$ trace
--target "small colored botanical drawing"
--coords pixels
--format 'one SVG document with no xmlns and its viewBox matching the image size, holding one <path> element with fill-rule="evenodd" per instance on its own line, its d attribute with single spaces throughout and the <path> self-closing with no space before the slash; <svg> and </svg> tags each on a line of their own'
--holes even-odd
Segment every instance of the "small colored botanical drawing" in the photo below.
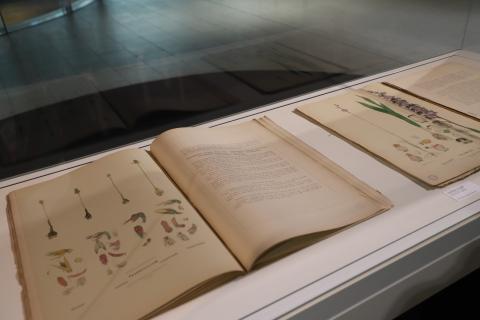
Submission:
<svg viewBox="0 0 480 320">
<path fill-rule="evenodd" d="M 136 165 L 142 173 L 146 179 L 153 188 L 154 192 L 157 196 L 162 196 L 164 192 L 164 191 L 157 187 L 153 182 L 144 169 L 140 161 L 135 159 L 136 160 L 133 160 L 132 164 Z"/>
<path fill-rule="evenodd" d="M 170 199 L 165 201 L 164 201 L 158 204 L 158 205 L 163 206 L 177 205 L 178 206 L 178 210 L 182 210 L 184 209 L 182 205 L 182 201 L 177 199 Z"/>
<path fill-rule="evenodd" d="M 197 230 L 197 226 L 195 224 L 191 224 L 193 225 L 187 230 L 189 234 L 193 235 Z"/>
<path fill-rule="evenodd" d="M 85 214 L 84 218 L 88 220 L 92 218 L 92 216 L 88 209 L 87 208 L 83 199 L 81 193 L 80 189 L 76 188 L 74 190 L 74 194 L 76 194 L 78 196 L 80 203 L 84 210 Z"/>
<path fill-rule="evenodd" d="M 173 217 L 171 220 L 172 224 L 177 228 L 181 228 L 185 227 L 185 224 L 181 223 L 179 223 L 176 219 L 176 217 Z"/>
<path fill-rule="evenodd" d="M 52 239 L 57 237 L 58 235 L 57 231 L 55 231 L 55 230 L 48 215 L 47 211 L 45 207 L 45 203 L 44 200 L 39 200 L 38 202 L 40 205 L 42 209 L 42 211 L 47 221 L 47 223 L 49 227 L 49 231 L 47 235 L 48 239 Z"/>
<path fill-rule="evenodd" d="M 113 187 L 119 195 L 121 197 L 122 203 L 122 204 L 126 204 L 131 201 L 125 197 L 122 193 L 119 188 L 116 184 L 111 174 L 109 173 L 108 172 L 107 177 L 110 181 Z"/>
<path fill-rule="evenodd" d="M 124 222 L 124 224 L 126 224 L 130 222 L 134 223 L 135 222 L 140 219 L 143 223 L 145 223 L 147 219 L 145 213 L 141 212 L 139 212 L 131 215 L 129 219 Z"/>
<path fill-rule="evenodd" d="M 175 210 L 176 209 L 167 208 L 164 208 L 160 209 L 156 209 L 155 212 L 161 214 L 173 215 L 182 214 L 183 212 Z"/>
<path fill-rule="evenodd" d="M 85 237 L 89 240 L 94 240 L 94 251 L 98 258 L 101 264 L 107 267 L 107 274 L 109 275 L 113 274 L 112 267 L 120 268 L 126 265 L 126 260 L 122 260 L 126 257 L 127 253 L 121 251 L 121 244 L 120 239 L 115 239 L 116 235 L 115 231 L 112 233 L 108 231 L 101 231 Z M 117 261 L 121 258 L 120 262 Z"/>
<path fill-rule="evenodd" d="M 47 275 L 55 278 L 55 282 L 62 288 L 64 295 L 68 295 L 76 288 L 84 286 L 87 281 L 86 276 L 87 270 L 83 262 L 84 260 L 80 257 L 76 257 L 72 259 L 73 249 L 68 248 L 60 249 L 59 250 L 51 251 L 46 254 L 51 260 L 54 263 L 50 265 Z"/>
</svg>

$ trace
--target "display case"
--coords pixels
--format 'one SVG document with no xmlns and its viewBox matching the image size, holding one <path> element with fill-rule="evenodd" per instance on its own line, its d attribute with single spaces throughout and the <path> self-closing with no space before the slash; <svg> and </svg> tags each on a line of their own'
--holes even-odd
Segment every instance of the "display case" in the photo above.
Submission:
<svg viewBox="0 0 480 320">
<path fill-rule="evenodd" d="M 33 28 L 17 31 L 7 42 L 0 36 L 2 66 L 8 73 L 0 74 L 1 132 L 0 206 L 5 208 L 8 193 L 64 174 L 113 152 L 129 148 L 149 149 L 152 137 L 170 128 L 190 125 L 204 127 L 226 126 L 266 115 L 290 133 L 390 199 L 394 205 L 392 209 L 245 275 L 155 317 L 159 319 L 260 319 L 299 318 L 383 319 L 397 316 L 480 266 L 480 173 L 475 173 L 444 188 L 426 188 L 372 155 L 295 113 L 295 109 L 307 103 L 322 101 L 351 89 L 388 80 L 410 72 L 434 68 L 455 55 L 478 61 L 480 8 L 476 1 L 379 2 L 371 1 L 315 1 L 302 3 L 232 1 L 201 1 L 190 4 L 169 3 L 152 13 L 128 10 L 130 4 L 112 1 L 83 8 L 81 27 L 88 35 L 88 48 L 78 46 L 65 34 L 59 36 L 61 45 L 54 50 L 58 55 L 48 56 L 49 48 L 33 40 L 38 33 L 48 33 L 60 23 L 79 23 L 61 18 Z M 0 319 L 23 319 L 21 288 L 18 282 L 6 215 L 0 215 L 0 276 L 4 289 L 0 293 Z M 10 48 L 24 36 L 40 48 L 41 55 L 31 68 L 11 67 Z M 65 58 L 65 64 L 45 60 L 47 56 Z M 124 25 L 110 24 L 108 12 Z M 189 37 L 200 25 L 199 40 Z M 455 192 L 468 190 L 465 197 L 456 197 Z M 96 13 L 104 19 L 102 24 L 92 18 Z M 261 36 L 247 37 L 256 30 Z M 149 22 L 139 23 L 137 15 Z M 156 23 L 160 14 L 165 20 Z M 226 33 L 218 32 L 220 25 Z"/>
<path fill-rule="evenodd" d="M 309 318 L 338 317 L 345 319 L 362 317 L 379 318 L 393 317 L 466 274 L 478 268 L 478 240 L 480 200 L 480 177 L 477 173 L 444 189 L 429 190 L 423 188 L 404 175 L 293 113 L 294 109 L 308 101 L 318 101 L 339 93 L 353 86 L 362 86 L 371 82 L 377 82 L 416 68 L 425 68 L 439 63 L 460 51 L 446 55 L 314 93 L 204 124 L 210 126 L 227 125 L 266 115 L 286 129 L 370 185 L 379 190 L 393 201 L 394 208 L 382 214 L 238 279 L 185 304 L 159 316 L 158 319 L 179 318 L 210 318 L 214 317 L 252 319 L 287 317 Z M 9 294 L 2 297 L 5 315 L 11 319 L 22 318 L 19 287 L 15 277 L 15 267 L 9 247 L 5 244 L 2 255 L 2 281 L 9 289 Z M 57 176 L 104 155 L 104 153 L 8 181 L 2 186 L 2 196 L 6 195 L 9 191 Z M 466 197 L 458 198 L 453 197 L 451 191 L 462 187 L 471 188 L 475 186 Z M 8 230 L 4 219 L 3 236 L 8 244 Z M 148 141 L 128 147 L 149 148 Z"/>
</svg>

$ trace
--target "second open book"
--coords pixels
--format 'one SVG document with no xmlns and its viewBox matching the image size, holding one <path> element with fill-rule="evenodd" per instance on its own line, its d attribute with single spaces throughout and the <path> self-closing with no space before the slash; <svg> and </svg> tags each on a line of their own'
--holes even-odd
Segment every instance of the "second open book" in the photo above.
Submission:
<svg viewBox="0 0 480 320">
<path fill-rule="evenodd" d="M 157 138 L 151 146 L 151 153 L 137 149 L 118 152 L 50 181 L 16 191 L 9 195 L 9 218 L 27 318 L 39 319 L 137 319 L 147 317 L 173 306 L 268 261 L 281 257 L 341 229 L 391 208 L 389 200 L 270 121 L 264 118 L 237 125 L 212 129 L 204 128 L 185 128 L 168 131 Z"/>
</svg>

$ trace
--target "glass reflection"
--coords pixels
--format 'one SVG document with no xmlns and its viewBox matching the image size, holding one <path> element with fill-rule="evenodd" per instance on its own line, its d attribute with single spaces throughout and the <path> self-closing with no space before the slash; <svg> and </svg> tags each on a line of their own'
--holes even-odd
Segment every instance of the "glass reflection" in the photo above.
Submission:
<svg viewBox="0 0 480 320">
<path fill-rule="evenodd" d="M 36 25 L 73 12 L 73 10 L 78 9 L 94 1 L 95 0 L 5 0 L 0 3 L 0 15 L 3 21 L 3 33 L 11 32 Z"/>
<path fill-rule="evenodd" d="M 471 7 L 478 12 L 478 5 L 469 0 L 413 1 L 338 0 L 334 1 L 246 0 L 104 0 L 95 2 L 71 14 L 32 27 L 19 30 L 0 37 L 0 177 L 6 177 L 153 136 L 172 127 L 190 125 L 238 112 L 404 65 L 462 48 L 462 38 L 473 47 L 471 39 L 477 39 L 478 14 L 471 14 Z M 66 1 L 31 1 L 9 0 L 1 3 L 43 3 L 43 7 L 29 7 L 36 14 L 65 7 Z M 7 11 L 9 22 L 19 25 L 33 15 L 15 16 L 13 10 Z M 72 10 L 90 1 L 72 1 Z M 465 26 L 470 26 L 469 36 L 465 37 Z"/>
</svg>

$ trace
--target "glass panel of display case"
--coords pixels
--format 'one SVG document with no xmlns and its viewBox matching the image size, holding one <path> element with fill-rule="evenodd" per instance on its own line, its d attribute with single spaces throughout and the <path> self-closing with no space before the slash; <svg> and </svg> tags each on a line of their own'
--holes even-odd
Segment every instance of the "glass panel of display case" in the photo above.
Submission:
<svg viewBox="0 0 480 320">
<path fill-rule="evenodd" d="M 152 1 L 131 0 L 89 1 L 71 1 L 73 13 L 27 28 L 0 35 L 0 179 L 154 136 L 169 128 L 192 125 L 398 67 L 463 48 L 478 49 L 479 5 L 473 0 L 408 1 L 344 0 L 337 1 L 239 0 Z M 7 27 L 59 8 L 65 13 L 69 1 L 19 1 L 2 1 L 2 9 Z M 28 10 L 18 16 L 14 9 L 22 6 Z"/>
</svg>

